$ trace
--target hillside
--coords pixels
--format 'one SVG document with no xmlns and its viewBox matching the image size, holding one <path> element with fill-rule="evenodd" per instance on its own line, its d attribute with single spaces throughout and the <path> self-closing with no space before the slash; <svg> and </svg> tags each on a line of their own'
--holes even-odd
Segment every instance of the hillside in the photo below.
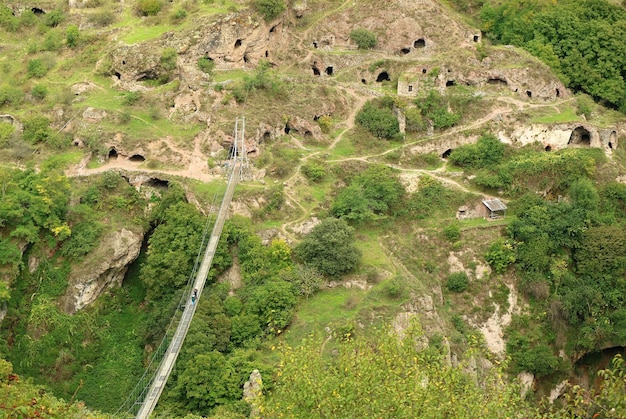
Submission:
<svg viewBox="0 0 626 419">
<path fill-rule="evenodd" d="M 0 356 L 13 364 L 5 376 L 28 377 L 71 404 L 50 399 L 58 418 L 68 411 L 113 416 L 141 376 L 177 307 L 193 269 L 205 226 L 223 188 L 236 117 L 245 117 L 247 172 L 236 191 L 209 278 L 174 373 L 156 410 L 165 417 L 305 417 L 313 411 L 320 417 L 383 417 L 393 411 L 397 417 L 497 417 L 505 412 L 513 417 L 622 417 L 626 390 L 620 358 L 606 371 L 626 343 L 626 229 L 626 155 L 622 143 L 626 133 L 620 82 L 601 84 L 597 78 L 623 79 L 623 63 L 592 58 L 587 43 L 584 68 L 606 72 L 577 80 L 546 35 L 541 49 L 526 36 L 504 5 L 481 0 L 481 13 L 465 1 L 192 0 L 165 2 L 158 0 L 7 0 L 0 7 L 0 183 L 3 192 L 0 207 Z M 624 7 L 602 0 L 599 7 L 562 5 L 569 15 L 588 10 L 589 23 L 621 16 Z M 36 412 L 40 405 L 15 396 L 15 378 L 1 379 L 0 390 L 13 397 L 11 411 Z M 264 394 L 242 397 L 254 370 L 260 372 Z M 555 18 L 539 1 L 523 13 L 546 13 L 537 22 Z M 494 24 L 506 18 L 514 22 L 508 31 Z M 611 35 L 622 39 L 620 24 Z"/>
</svg>

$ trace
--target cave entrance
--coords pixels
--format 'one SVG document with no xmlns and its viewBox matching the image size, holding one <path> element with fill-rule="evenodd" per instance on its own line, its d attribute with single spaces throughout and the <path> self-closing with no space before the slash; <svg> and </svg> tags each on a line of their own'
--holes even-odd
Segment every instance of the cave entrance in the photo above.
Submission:
<svg viewBox="0 0 626 419">
<path fill-rule="evenodd" d="M 532 91 L 527 90 L 526 93 L 526 95 L 530 98 L 532 98 Z"/>
<path fill-rule="evenodd" d="M 321 74 L 320 70 L 315 66 L 312 67 L 313 73 L 316 76 L 320 76 Z"/>
<path fill-rule="evenodd" d="M 617 132 L 612 130 L 609 136 L 608 147 L 611 149 L 615 148 L 617 145 Z"/>
<path fill-rule="evenodd" d="M 421 38 L 414 41 L 413 46 L 415 48 L 424 48 L 426 45 L 425 39 Z"/>
<path fill-rule="evenodd" d="M 30 9 L 34 14 L 39 16 L 44 15 L 47 13 L 43 10 L 39 8 L 35 7 L 34 7 Z"/>
<path fill-rule="evenodd" d="M 556 91 L 556 97 L 560 97 L 561 94 L 560 89 L 557 88 Z"/>
<path fill-rule="evenodd" d="M 241 46 L 242 45 L 242 41 L 241 39 L 237 39 L 235 42 L 234 47 L 237 48 Z"/>
<path fill-rule="evenodd" d="M 494 85 L 508 86 L 508 82 L 506 80 L 499 78 L 490 78 L 487 80 L 487 84 Z"/>
<path fill-rule="evenodd" d="M 118 157 L 118 151 L 117 153 L 116 149 L 112 148 L 109 152 L 108 155 L 108 159 L 117 159 Z"/>
<path fill-rule="evenodd" d="M 446 87 L 448 87 L 455 86 L 456 84 L 455 80 L 449 80 L 447 81 L 446 82 Z"/>
<path fill-rule="evenodd" d="M 547 152 L 548 152 L 552 151 L 552 147 L 550 145 L 546 145 L 548 146 L 545 146 L 544 150 Z"/>
<path fill-rule="evenodd" d="M 407 55 L 406 54 L 410 53 L 410 48 L 403 48 L 400 50 L 401 54 Z"/>
<path fill-rule="evenodd" d="M 442 153 L 441 157 L 445 159 L 447 159 L 450 155 L 452 153 L 453 149 L 448 149 L 443 153 Z"/>
<path fill-rule="evenodd" d="M 291 128 L 288 123 L 287 123 L 284 128 L 284 132 L 285 134 L 289 134 L 291 132 Z"/>
<path fill-rule="evenodd" d="M 115 77 L 119 80 L 121 80 L 121 74 L 117 71 L 114 72 Z"/>
<path fill-rule="evenodd" d="M 477 43 L 478 41 L 479 43 L 480 37 L 479 35 L 473 35 L 473 42 Z"/>
<path fill-rule="evenodd" d="M 271 140 L 271 133 L 269 131 L 265 131 L 262 137 L 263 141 L 263 142 L 267 142 L 267 141 Z"/>
<path fill-rule="evenodd" d="M 591 137 L 590 131 L 581 126 L 574 129 L 572 133 L 568 142 L 568 145 L 572 145 L 585 146 L 590 147 Z"/>
<path fill-rule="evenodd" d="M 169 181 L 161 179 L 155 178 L 150 178 L 149 180 L 144 183 L 143 182 L 143 186 L 147 186 L 159 189 L 165 189 L 169 188 Z"/>
<path fill-rule="evenodd" d="M 332 66 L 328 66 L 327 68 L 326 66 L 325 73 L 328 75 L 333 75 L 333 71 L 334 71 Z"/>
<path fill-rule="evenodd" d="M 145 161 L 145 157 L 139 154 L 135 154 L 131 156 L 130 156 L 128 160 L 132 162 L 141 162 Z"/>
<path fill-rule="evenodd" d="M 427 73 L 427 69 L 425 68 L 422 69 L 422 74 L 426 74 Z"/>
<path fill-rule="evenodd" d="M 247 54 L 244 54 L 243 59 L 245 63 L 249 63 L 250 61 L 250 60 Z"/>
<path fill-rule="evenodd" d="M 365 79 L 361 79 L 362 84 L 367 84 L 367 81 Z"/>
<path fill-rule="evenodd" d="M 387 81 L 391 81 L 389 74 L 385 71 L 382 71 L 377 77 L 376 81 L 379 82 Z"/>
</svg>

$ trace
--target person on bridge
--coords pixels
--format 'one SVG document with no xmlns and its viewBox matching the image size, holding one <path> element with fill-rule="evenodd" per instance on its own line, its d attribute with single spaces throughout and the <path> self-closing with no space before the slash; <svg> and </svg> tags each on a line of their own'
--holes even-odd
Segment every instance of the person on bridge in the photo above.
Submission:
<svg viewBox="0 0 626 419">
<path fill-rule="evenodd" d="M 192 305 L 196 303 L 195 302 L 197 299 L 198 294 L 198 290 L 194 288 L 191 298 Z"/>
</svg>

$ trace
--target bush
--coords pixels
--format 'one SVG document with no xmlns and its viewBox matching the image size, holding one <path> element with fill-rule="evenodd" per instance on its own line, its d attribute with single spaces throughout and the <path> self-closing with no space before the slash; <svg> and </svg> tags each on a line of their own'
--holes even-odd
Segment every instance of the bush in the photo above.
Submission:
<svg viewBox="0 0 626 419">
<path fill-rule="evenodd" d="M 315 162 L 308 162 L 302 166 L 302 172 L 305 177 L 309 180 L 313 182 L 317 182 L 321 180 L 326 174 L 326 169 L 322 164 Z"/>
<path fill-rule="evenodd" d="M 40 78 L 46 75 L 49 69 L 41 59 L 34 59 L 29 61 L 27 66 L 28 76 L 31 78 Z"/>
<path fill-rule="evenodd" d="M 34 86 L 31 92 L 32 95 L 35 99 L 42 100 L 47 96 L 48 91 L 46 87 L 46 86 L 39 84 Z"/>
<path fill-rule="evenodd" d="M 18 105 L 22 102 L 24 97 L 24 93 L 19 89 L 13 86 L 4 86 L 0 88 L 0 106 L 5 105 L 10 105 L 14 106 Z"/>
<path fill-rule="evenodd" d="M 141 16 L 153 16 L 158 14 L 162 8 L 163 4 L 161 0 L 139 0 L 136 4 L 136 12 Z"/>
<path fill-rule="evenodd" d="M 285 0 L 255 0 L 253 4 L 255 9 L 262 15 L 265 21 L 270 21 L 274 19 L 284 12 L 286 8 Z"/>
<path fill-rule="evenodd" d="M 377 43 L 377 39 L 375 34 L 368 30 L 363 28 L 352 30 L 350 34 L 350 39 L 357 44 L 359 49 L 370 49 L 374 47 Z"/>
<path fill-rule="evenodd" d="M 177 52 L 173 47 L 164 49 L 160 58 L 160 63 L 163 69 L 169 72 L 175 70 L 177 63 Z"/>
<path fill-rule="evenodd" d="M 61 9 L 55 9 L 45 15 L 44 24 L 49 27 L 56 27 L 65 19 L 65 15 Z"/>
<path fill-rule="evenodd" d="M 368 131 L 378 138 L 390 139 L 400 132 L 399 123 L 397 119 L 390 108 L 380 106 L 379 102 L 373 101 L 368 101 L 363 107 L 356 116 L 356 122 Z"/>
<path fill-rule="evenodd" d="M 215 66 L 215 62 L 211 59 L 206 57 L 202 57 L 198 60 L 197 64 L 199 69 L 205 73 L 210 74 L 211 74 Z"/>
<path fill-rule="evenodd" d="M 515 254 L 515 250 L 510 242 L 502 240 L 498 240 L 491 245 L 485 255 L 485 259 L 496 273 L 500 274 L 504 272 L 508 266 L 515 262 L 516 259 Z"/>
<path fill-rule="evenodd" d="M 455 242 L 459 240 L 461 235 L 461 231 L 460 227 L 458 223 L 453 223 L 448 225 L 443 229 L 443 233 L 447 240 L 451 242 Z"/>
<path fill-rule="evenodd" d="M 24 125 L 23 136 L 25 140 L 33 144 L 46 141 L 51 134 L 49 127 L 50 121 L 46 118 L 42 116 L 35 116 L 24 119 L 23 123 Z"/>
<path fill-rule="evenodd" d="M 4 5 L 0 5 L 0 26 L 6 30 L 11 32 L 16 31 L 19 27 L 20 23 L 18 18 L 14 15 L 10 8 Z"/>
<path fill-rule="evenodd" d="M 170 21 L 173 23 L 178 23 L 187 17 L 187 13 L 184 9 L 180 8 L 174 11 L 170 16 Z"/>
<path fill-rule="evenodd" d="M 128 105 L 132 106 L 138 102 L 142 99 L 142 96 L 140 92 L 132 91 L 128 92 L 125 92 L 122 96 L 122 104 L 124 105 Z"/>
<path fill-rule="evenodd" d="M 73 48 L 77 46 L 80 40 L 80 35 L 78 27 L 75 25 L 71 25 L 67 27 L 66 32 L 66 45 L 71 48 Z"/>
<path fill-rule="evenodd" d="M 448 290 L 453 292 L 460 293 L 466 290 L 468 286 L 469 282 L 467 275 L 463 272 L 456 272 L 449 275 L 446 282 L 446 286 Z"/>
<path fill-rule="evenodd" d="M 103 27 L 107 26 L 111 24 L 115 21 L 115 14 L 110 10 L 101 10 L 94 13 L 89 16 L 89 22 L 99 27 Z"/>
<path fill-rule="evenodd" d="M 14 125 L 1 122 L 0 123 L 0 147 L 2 147 L 6 144 L 13 134 L 15 130 Z"/>
</svg>

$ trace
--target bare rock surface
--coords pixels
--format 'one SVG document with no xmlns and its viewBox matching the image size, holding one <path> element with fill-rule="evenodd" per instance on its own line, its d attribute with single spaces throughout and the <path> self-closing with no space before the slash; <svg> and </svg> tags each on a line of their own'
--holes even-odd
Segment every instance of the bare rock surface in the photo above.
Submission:
<svg viewBox="0 0 626 419">
<path fill-rule="evenodd" d="M 73 265 L 68 281 L 69 285 L 65 295 L 60 302 L 63 310 L 68 313 L 73 313 L 84 308 L 93 302 L 108 288 L 121 286 L 129 264 L 133 262 L 139 254 L 143 239 L 143 234 L 124 229 L 107 234 L 99 243 L 99 247 L 90 253 L 81 263 Z"/>
</svg>

